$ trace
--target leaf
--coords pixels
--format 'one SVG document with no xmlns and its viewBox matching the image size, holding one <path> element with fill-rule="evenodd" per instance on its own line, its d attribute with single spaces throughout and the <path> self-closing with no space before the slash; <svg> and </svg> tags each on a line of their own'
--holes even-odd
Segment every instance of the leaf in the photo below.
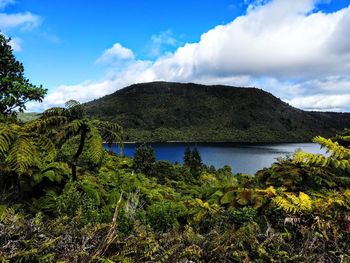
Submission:
<svg viewBox="0 0 350 263">
<path fill-rule="evenodd" d="M 228 193 L 227 191 L 221 199 L 221 204 L 228 204 L 235 200 L 235 192 L 233 191 L 229 191 Z"/>
<path fill-rule="evenodd" d="M 33 143 L 30 139 L 23 137 L 19 137 L 14 143 L 10 150 L 6 160 L 12 169 L 20 174 L 23 174 L 27 172 L 29 167 L 34 166 L 38 166 L 39 164 L 37 149 L 35 147 Z"/>
</svg>

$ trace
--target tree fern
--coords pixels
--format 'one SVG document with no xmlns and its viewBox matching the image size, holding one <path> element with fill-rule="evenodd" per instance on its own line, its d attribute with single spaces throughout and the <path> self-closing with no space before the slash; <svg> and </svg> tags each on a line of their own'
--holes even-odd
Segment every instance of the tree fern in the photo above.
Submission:
<svg viewBox="0 0 350 263">
<path fill-rule="evenodd" d="M 110 144 L 114 142 L 122 142 L 121 129 L 120 125 L 96 120 L 91 120 L 85 117 L 84 107 L 78 101 L 71 100 L 66 103 L 65 107 L 58 107 L 50 109 L 44 112 L 40 118 L 33 124 L 31 128 L 41 132 L 45 127 L 55 129 L 54 133 L 57 141 L 57 145 L 61 147 L 67 142 L 73 138 L 79 136 L 79 143 L 74 155 L 73 155 L 69 161 L 72 171 L 71 173 L 73 181 L 77 179 L 77 171 L 78 159 L 84 151 L 87 152 L 92 162 L 96 163 L 100 162 L 104 154 L 103 141 L 105 141 Z M 50 156 L 54 157 L 55 153 L 52 151 Z M 44 144 L 48 147 L 48 141 Z"/>
</svg>

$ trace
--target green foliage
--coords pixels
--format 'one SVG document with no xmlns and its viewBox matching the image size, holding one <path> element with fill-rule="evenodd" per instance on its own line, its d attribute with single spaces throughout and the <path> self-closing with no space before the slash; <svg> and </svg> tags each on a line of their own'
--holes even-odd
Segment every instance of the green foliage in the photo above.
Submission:
<svg viewBox="0 0 350 263">
<path fill-rule="evenodd" d="M 13 54 L 12 48 L 10 44 L 11 39 L 7 38 L 2 34 L 0 32 L 0 115 L 11 115 L 17 110 L 21 112 L 25 109 L 25 103 L 29 101 L 41 101 L 46 93 L 47 91 L 40 86 L 38 87 L 30 83 L 29 80 L 24 77 L 24 68 L 22 64 L 17 60 Z"/>
<path fill-rule="evenodd" d="M 181 181 L 185 175 L 183 172 L 184 169 L 180 169 L 183 167 L 177 167 L 167 161 L 157 161 L 154 166 L 153 169 L 152 176 L 156 177 L 159 183 L 161 184 L 165 184 L 168 182 L 172 180 L 177 181 Z"/>
<path fill-rule="evenodd" d="M 350 198 L 349 171 L 340 164 L 350 160 L 348 130 L 332 139 L 314 138 L 328 150 L 328 155 L 324 156 L 296 152 L 293 157 L 279 160 L 270 167 L 262 170 L 255 175 L 241 174 L 233 175 L 230 167 L 226 166 L 216 170 L 201 164 L 199 152 L 187 151 L 184 166 L 163 161 L 156 162 L 153 150 L 142 145 L 133 160 L 106 152 L 102 147 L 102 141 L 120 138 L 118 127 L 112 124 L 87 119 L 81 111 L 79 102 L 70 101 L 66 107 L 49 110 L 36 120 L 23 124 L 9 119 L 0 125 L 0 258 L 4 262 L 235 262 L 338 262 L 350 259 Z M 76 165 L 78 176 L 75 181 L 71 181 L 72 165 Z M 103 246 L 103 253 L 99 252 Z"/>
<path fill-rule="evenodd" d="M 312 202 L 310 198 L 306 193 L 300 192 L 298 196 L 293 193 L 286 193 L 285 192 L 283 196 L 278 196 L 273 199 L 273 201 L 277 206 L 278 208 L 283 210 L 287 213 L 297 214 L 311 212 L 312 208 Z"/>
<path fill-rule="evenodd" d="M 304 165 L 320 167 L 325 169 L 329 168 L 333 169 L 335 173 L 338 173 L 338 176 L 343 177 L 343 175 L 350 176 L 350 149 L 340 145 L 335 141 L 330 140 L 332 139 L 327 139 L 317 136 L 319 137 L 315 137 L 314 141 L 320 144 L 321 146 L 326 148 L 330 156 L 325 156 L 317 154 L 313 154 L 305 153 L 300 151 L 295 153 L 293 161 L 296 163 Z M 345 181 L 338 177 L 341 180 L 347 185 L 349 185 L 350 181 L 345 178 Z"/>
<path fill-rule="evenodd" d="M 256 209 L 251 207 L 244 207 L 240 208 L 231 208 L 228 210 L 230 223 L 231 222 L 239 226 L 241 226 L 246 223 L 249 222 L 256 222 L 258 218 L 258 214 Z"/>
<path fill-rule="evenodd" d="M 192 152 L 190 147 L 188 146 L 185 148 L 183 160 L 184 165 L 189 167 L 191 165 L 192 157 Z"/>
<path fill-rule="evenodd" d="M 85 150 L 85 162 L 91 163 L 96 165 L 101 162 L 104 153 L 104 149 L 102 143 L 104 141 L 109 144 L 116 142 L 120 142 L 122 137 L 122 128 L 117 124 L 113 124 L 105 121 L 91 120 L 85 117 L 85 111 L 83 105 L 76 101 L 71 100 L 66 103 L 65 107 L 58 107 L 46 110 L 40 118 L 28 124 L 30 126 L 38 132 L 42 132 L 49 128 L 53 129 L 52 133 L 56 138 L 56 144 L 64 149 L 60 156 L 71 165 L 72 172 L 72 177 L 73 181 L 77 181 L 77 166 L 80 164 L 79 159 Z"/>
<path fill-rule="evenodd" d="M 200 154 L 196 146 L 192 151 L 188 146 L 185 150 L 184 155 L 184 166 L 189 168 L 191 173 L 194 177 L 198 178 L 202 170 L 203 166 Z"/>
<path fill-rule="evenodd" d="M 165 232 L 177 229 L 179 225 L 178 219 L 184 217 L 186 214 L 186 208 L 183 204 L 170 201 L 161 201 L 153 204 L 147 208 L 147 221 L 150 225 L 155 231 Z"/>
<path fill-rule="evenodd" d="M 133 167 L 136 172 L 138 172 L 143 173 L 147 175 L 151 175 L 153 173 L 154 167 L 156 160 L 154 149 L 149 145 L 145 144 L 142 144 L 136 149 L 133 160 Z"/>
</svg>

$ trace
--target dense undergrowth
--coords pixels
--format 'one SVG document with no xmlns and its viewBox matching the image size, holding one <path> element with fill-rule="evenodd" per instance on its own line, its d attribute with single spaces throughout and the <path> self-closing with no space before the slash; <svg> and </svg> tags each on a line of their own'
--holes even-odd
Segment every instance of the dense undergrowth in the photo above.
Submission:
<svg viewBox="0 0 350 263">
<path fill-rule="evenodd" d="M 196 150 L 186 150 L 183 165 L 169 163 L 165 161 L 155 161 L 153 150 L 146 146 L 139 147 L 134 159 L 117 156 L 103 149 L 102 141 L 111 141 L 121 138 L 121 128 L 114 125 L 85 118 L 78 103 L 70 102 L 67 107 L 48 110 L 38 119 L 24 124 L 18 123 L 14 118 L 5 120 L 0 125 L 0 262 L 350 262 L 350 131 L 345 132 L 331 139 L 316 137 L 315 141 L 328 150 L 328 156 L 310 154 L 298 151 L 291 157 L 279 160 L 270 167 L 260 171 L 255 175 L 239 174 L 233 175 L 230 166 L 217 169 L 203 165 Z"/>
</svg>

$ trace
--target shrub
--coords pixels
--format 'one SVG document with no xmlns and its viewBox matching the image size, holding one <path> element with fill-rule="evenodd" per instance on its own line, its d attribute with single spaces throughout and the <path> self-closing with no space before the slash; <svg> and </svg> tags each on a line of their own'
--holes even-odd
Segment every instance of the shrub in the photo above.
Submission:
<svg viewBox="0 0 350 263">
<path fill-rule="evenodd" d="M 257 221 L 257 211 L 255 208 L 246 206 L 247 207 L 237 208 L 230 208 L 228 211 L 229 215 L 229 219 L 230 221 L 238 226 L 240 226 L 244 224 L 245 223 L 250 222 Z"/>
<path fill-rule="evenodd" d="M 165 232 L 178 228 L 179 224 L 177 220 L 185 216 L 186 212 L 186 208 L 183 204 L 165 200 L 163 201 L 157 202 L 149 206 L 147 210 L 147 220 L 151 227 L 156 231 Z"/>
<path fill-rule="evenodd" d="M 136 172 L 140 172 L 145 174 L 147 175 L 151 175 L 153 171 L 156 160 L 155 153 L 152 147 L 148 145 L 144 144 L 143 144 L 137 148 L 134 157 L 133 163 L 133 167 Z"/>
</svg>

